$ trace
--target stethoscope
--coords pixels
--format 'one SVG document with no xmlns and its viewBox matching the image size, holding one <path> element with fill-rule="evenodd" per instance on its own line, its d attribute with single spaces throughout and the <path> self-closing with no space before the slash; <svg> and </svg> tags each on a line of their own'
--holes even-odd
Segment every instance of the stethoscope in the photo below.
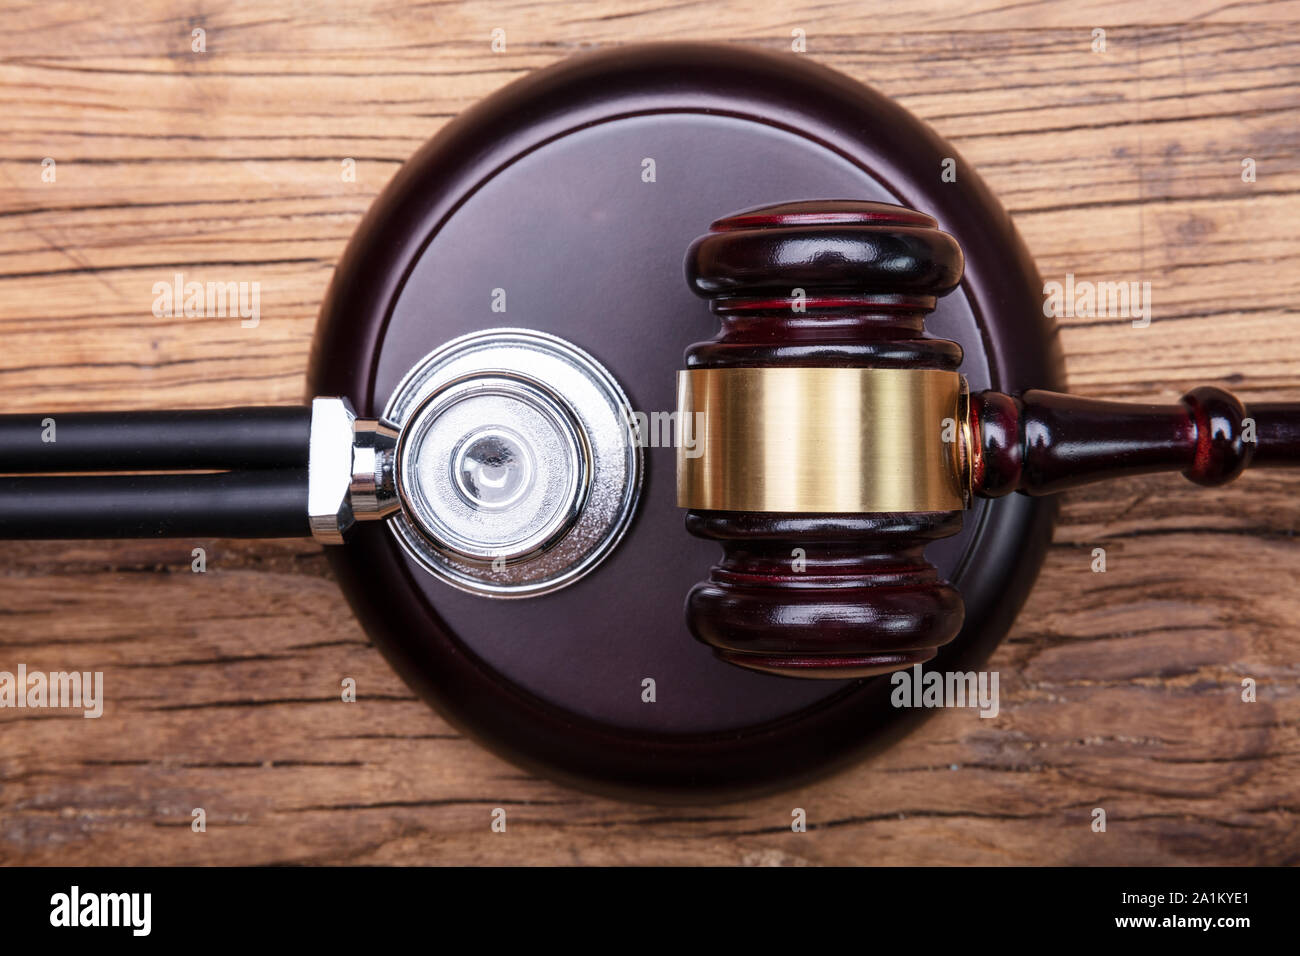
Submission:
<svg viewBox="0 0 1300 956">
<path fill-rule="evenodd" d="M 406 374 L 378 419 L 358 418 L 346 397 L 314 397 L 309 406 L 0 416 L 0 460 L 8 477 L 0 478 L 0 539 L 175 537 L 311 537 L 328 545 L 342 544 L 356 522 L 384 521 L 403 550 L 431 574 L 455 588 L 496 599 L 541 595 L 571 584 L 593 570 L 617 545 L 634 513 L 641 484 L 642 457 L 630 404 L 615 378 L 585 351 L 551 334 L 504 327 L 463 335 L 435 349 Z"/>
</svg>

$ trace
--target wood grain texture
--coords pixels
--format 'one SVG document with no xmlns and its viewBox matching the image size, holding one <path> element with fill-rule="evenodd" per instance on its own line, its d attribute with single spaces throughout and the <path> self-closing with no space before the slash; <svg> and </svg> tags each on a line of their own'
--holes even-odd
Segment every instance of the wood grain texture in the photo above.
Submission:
<svg viewBox="0 0 1300 956">
<path fill-rule="evenodd" d="M 1046 279 L 1150 280 L 1155 319 L 1143 330 L 1124 319 L 1065 319 L 1062 335 L 1072 389 L 1089 396 L 1170 401 L 1199 382 L 1228 384 L 1246 400 L 1300 400 L 1300 45 L 1300 3 L 1179 3 L 837 2 L 473 2 L 342 4 L 146 0 L 113 5 L 0 3 L 0 398 L 7 412 L 299 401 L 314 318 L 334 265 L 365 208 L 408 155 L 450 117 L 508 81 L 584 47 L 657 39 L 742 41 L 787 50 L 792 28 L 807 30 L 809 56 L 880 88 L 948 136 L 1012 212 Z M 940 713 L 900 748 L 815 786 L 748 804 L 667 810 L 594 799 L 521 773 L 453 732 L 403 686 L 355 624 L 316 544 L 208 541 L 208 573 L 190 574 L 190 542 L 57 542 L 0 546 L 0 668 L 105 670 L 111 719 L 0 710 L 0 862 L 9 863 L 1254 863 L 1300 863 L 1299 477 L 1258 471 L 1221 490 L 1197 492 L 1177 476 L 1134 479 L 1069 494 L 1048 564 L 1027 607 L 991 665 L 1001 673 L 1001 714 L 989 721 L 963 710 Z M 227 318 L 155 319 L 151 286 L 180 270 L 189 278 L 261 282 L 262 323 L 251 330 Z M 360 702 L 340 703 L 339 681 L 357 679 Z M 807 809 L 809 832 L 790 833 L 791 808 Z M 492 808 L 508 810 L 507 834 L 489 831 Z M 1258 680 L 1258 703 L 1239 701 L 1244 676 Z M 206 808 L 208 832 L 191 833 L 191 808 Z M 1108 832 L 1090 831 L 1091 809 L 1106 808 Z M 1107 52 L 1091 52 L 1092 28 L 1107 29 Z M 41 182 L 41 158 L 56 159 L 57 182 Z M 1257 182 L 1241 182 L 1242 158 L 1258 161 Z M 488 49 L 494 27 L 507 30 L 507 52 Z M 1107 573 L 1090 572 L 1095 547 L 1107 549 Z M 207 53 L 190 52 L 193 28 L 206 30 Z M 341 181 L 342 158 L 356 159 L 356 182 Z"/>
</svg>

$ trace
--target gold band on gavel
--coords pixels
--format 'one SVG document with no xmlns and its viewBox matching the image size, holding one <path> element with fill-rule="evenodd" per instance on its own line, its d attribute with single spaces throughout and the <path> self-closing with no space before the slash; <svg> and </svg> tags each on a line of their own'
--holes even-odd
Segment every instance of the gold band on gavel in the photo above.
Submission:
<svg viewBox="0 0 1300 956">
<path fill-rule="evenodd" d="M 697 510 L 816 513 L 951 511 L 964 508 L 962 449 L 967 429 L 964 384 L 959 373 L 939 370 L 797 367 L 691 369 L 678 372 L 677 505 Z"/>
</svg>

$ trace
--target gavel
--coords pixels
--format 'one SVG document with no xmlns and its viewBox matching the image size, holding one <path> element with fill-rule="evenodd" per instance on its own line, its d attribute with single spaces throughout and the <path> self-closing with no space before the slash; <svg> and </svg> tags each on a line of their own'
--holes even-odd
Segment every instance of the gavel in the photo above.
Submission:
<svg viewBox="0 0 1300 956">
<path fill-rule="evenodd" d="M 924 556 L 927 543 L 957 533 L 972 498 L 1047 494 L 1109 478 L 1176 469 L 1202 487 L 1230 483 L 1248 466 L 1273 467 L 1300 463 L 1300 403 L 1245 404 L 1221 387 L 1199 386 L 1171 405 L 1120 403 L 1039 390 L 1010 395 L 994 391 L 967 392 L 958 343 L 926 334 L 925 318 L 962 280 L 963 256 L 957 242 L 924 213 L 886 203 L 844 200 L 784 203 L 748 210 L 719 219 L 688 250 L 684 269 L 690 289 L 707 299 L 722 328 L 714 338 L 689 346 L 678 380 L 678 422 L 693 438 L 677 448 L 678 501 L 691 534 L 720 542 L 724 556 L 686 598 L 688 629 L 722 660 L 751 670 L 797 678 L 845 679 L 885 673 L 927 661 L 962 629 L 963 599 Z"/>
</svg>

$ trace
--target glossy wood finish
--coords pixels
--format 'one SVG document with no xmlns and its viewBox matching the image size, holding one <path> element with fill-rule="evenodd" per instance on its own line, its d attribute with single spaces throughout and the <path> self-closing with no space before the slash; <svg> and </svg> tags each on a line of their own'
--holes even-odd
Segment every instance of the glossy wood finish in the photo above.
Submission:
<svg viewBox="0 0 1300 956">
<path fill-rule="evenodd" d="M 1290 402 L 1249 402 L 1246 410 L 1255 423 L 1255 447 L 1251 464 L 1252 468 L 1292 467 L 1300 457 L 1300 403 Z"/>
<path fill-rule="evenodd" d="M 687 623 L 696 638 L 713 647 L 719 659 L 745 668 L 790 677 L 836 679 L 871 676 L 931 660 L 939 646 L 957 636 L 964 615 L 961 597 L 924 556 L 924 548 L 933 540 L 954 534 L 961 528 L 961 511 L 888 514 L 760 514 L 712 511 L 688 511 L 687 527 L 693 534 L 721 542 L 724 553 L 707 580 L 692 588 L 685 603 Z"/>
<path fill-rule="evenodd" d="M 1042 496 L 1099 480 L 1178 469 L 1191 481 L 1202 486 L 1218 486 L 1234 480 L 1251 463 L 1280 466 L 1300 464 L 1300 404 L 1274 403 L 1250 411 L 1235 395 L 1219 387 L 1201 386 L 1187 393 L 1177 405 L 1144 405 L 1098 400 L 1033 389 L 1015 397 L 992 392 L 978 393 L 971 398 L 972 448 L 972 483 L 976 494 L 992 498 L 1016 491 Z"/>
<path fill-rule="evenodd" d="M 959 245 L 925 213 L 876 202 L 825 200 L 768 205 L 723 217 L 692 243 L 686 257 L 687 284 L 708 300 L 722 327 L 713 339 L 690 346 L 685 355 L 686 368 L 830 366 L 957 370 L 964 356 L 957 342 L 925 334 L 924 322 L 940 297 L 954 290 L 962 277 L 963 259 Z M 930 660 L 960 630 L 964 613 L 961 597 L 923 555 L 928 542 L 955 534 L 962 527 L 961 511 L 893 514 L 789 514 L 691 510 L 685 520 L 692 534 L 721 542 L 724 557 L 686 599 L 686 621 L 693 635 L 730 664 L 783 676 L 828 679 L 872 676 Z"/>
<path fill-rule="evenodd" d="M 928 207 L 971 250 L 962 287 L 935 306 L 933 321 L 966 351 L 964 370 L 979 387 L 1060 386 L 1059 354 L 1038 302 L 1041 281 L 1005 215 L 973 173 L 956 189 L 935 190 L 931 174 L 954 151 L 895 104 L 852 81 L 801 59 L 721 46 L 673 44 L 584 55 L 528 77 L 468 111 L 414 157 L 372 209 L 340 267 L 322 315 L 309 386 L 318 393 L 346 393 L 362 413 L 379 412 L 396 380 L 426 352 L 455 335 L 509 321 L 557 334 L 590 351 L 609 368 L 641 410 L 671 409 L 683 344 L 708 334 L 714 320 L 681 281 L 682 253 L 714 215 L 768 201 L 840 194 Z M 378 647 L 410 685 L 459 727 L 521 765 L 580 786 L 643 799 L 696 802 L 782 787 L 826 772 L 896 740 L 928 713 L 892 707 L 887 681 L 792 681 L 730 666 L 690 638 L 681 613 L 683 596 L 714 560 L 717 544 L 688 535 L 676 504 L 672 448 L 651 448 L 639 517 L 609 561 L 574 586 L 523 605 L 454 593 L 410 565 L 383 528 L 359 528 L 347 548 L 331 554 L 336 573 Z M 1050 535 L 1052 504 L 1019 497 L 980 504 L 965 531 L 931 543 L 924 558 L 965 590 L 973 620 L 934 662 L 965 670 L 988 657 L 1025 597 Z M 509 288 L 510 312 L 504 318 L 488 309 L 492 287 Z M 641 181 L 641 162 L 649 154 L 658 162 L 659 183 Z M 996 328 L 985 324 L 994 305 L 1016 304 Z M 640 700 L 644 677 L 658 680 L 658 703 Z M 573 282 L 575 261 L 600 282 Z"/>
<path fill-rule="evenodd" d="M 723 327 L 714 339 L 687 349 L 687 368 L 847 365 L 867 368 L 956 369 L 963 357 L 956 343 L 924 334 L 925 317 L 962 276 L 962 250 L 925 214 L 879 204 L 828 199 L 759 207 L 722 218 L 692 244 L 686 259 L 687 283 L 709 300 Z M 927 661 L 956 634 L 964 615 L 962 598 L 923 557 L 924 540 L 949 535 L 961 528 L 961 513 L 827 514 L 692 510 L 686 520 L 692 533 L 722 542 L 724 557 L 689 595 L 685 614 L 692 633 L 730 664 L 784 676 L 822 678 L 879 674 Z M 985 390 L 970 397 L 970 441 L 962 458 L 973 494 L 991 499 L 1017 491 L 1042 496 L 1097 480 L 1176 469 L 1201 486 L 1223 485 L 1238 476 L 1259 451 L 1270 465 L 1299 464 L 1300 406 L 1270 405 L 1256 422 L 1239 399 L 1219 387 L 1203 386 L 1188 392 L 1177 406 L 1139 405 L 1102 401 L 1035 389 L 1016 396 Z"/>
</svg>

